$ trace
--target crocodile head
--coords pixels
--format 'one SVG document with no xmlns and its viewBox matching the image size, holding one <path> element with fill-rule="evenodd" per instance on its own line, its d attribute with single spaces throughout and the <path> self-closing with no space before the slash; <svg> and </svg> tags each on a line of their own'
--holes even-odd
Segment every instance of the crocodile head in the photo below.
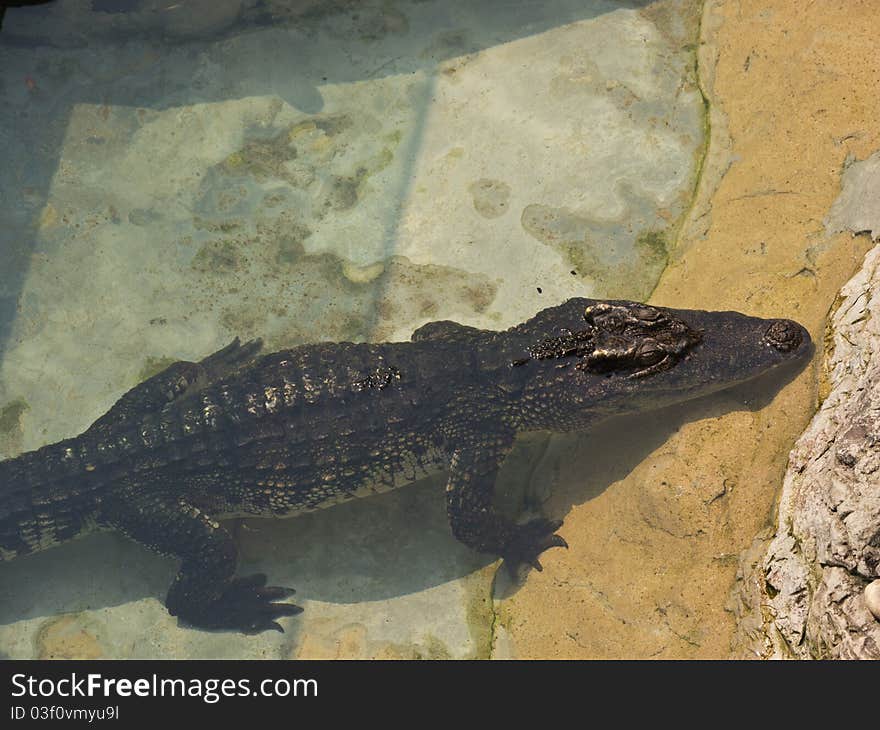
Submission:
<svg viewBox="0 0 880 730">
<path fill-rule="evenodd" d="M 556 359 L 576 356 L 580 360 L 574 365 L 575 369 L 598 373 L 620 371 L 629 373 L 629 378 L 641 378 L 674 367 L 702 337 L 700 332 L 690 327 L 683 321 L 655 307 L 626 302 L 620 303 L 600 302 L 586 307 L 583 312 L 584 326 L 574 331 L 564 328 L 557 337 L 543 339 L 528 349 L 534 359 Z"/>
<path fill-rule="evenodd" d="M 802 326 L 792 320 L 754 318 L 735 312 L 712 312 L 655 307 L 634 302 L 573 299 L 559 306 L 547 309 L 513 331 L 522 334 L 527 357 L 512 359 L 513 370 L 533 370 L 525 378 L 524 391 L 539 390 L 553 402 L 554 419 L 564 417 L 568 426 L 574 428 L 602 416 L 642 411 L 700 397 L 753 379 L 793 361 L 804 362 L 812 351 L 810 336 Z"/>
</svg>

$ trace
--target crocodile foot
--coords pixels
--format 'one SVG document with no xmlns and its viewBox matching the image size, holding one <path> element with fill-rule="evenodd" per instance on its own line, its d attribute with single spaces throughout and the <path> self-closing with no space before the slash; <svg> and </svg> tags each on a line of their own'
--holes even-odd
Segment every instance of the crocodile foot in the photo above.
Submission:
<svg viewBox="0 0 880 730">
<path fill-rule="evenodd" d="M 276 586 L 265 586 L 267 579 L 266 574 L 255 574 L 232 579 L 219 597 L 195 614 L 185 614 L 181 612 L 180 616 L 184 621 L 200 628 L 220 630 L 236 630 L 248 634 L 257 634 L 267 630 L 275 630 L 283 633 L 284 629 L 275 619 L 285 616 L 291 616 L 302 612 L 302 608 L 294 604 L 275 602 L 294 594 L 294 589 Z"/>
<path fill-rule="evenodd" d="M 568 548 L 567 542 L 559 535 L 554 533 L 563 525 L 562 520 L 553 520 L 538 518 L 517 526 L 501 555 L 512 579 L 516 580 L 520 566 L 524 564 L 528 565 L 541 572 L 543 568 L 538 558 L 546 550 L 553 547 L 561 547 Z"/>
<path fill-rule="evenodd" d="M 255 357 L 261 349 L 263 344 L 261 339 L 250 340 L 242 344 L 237 336 L 233 341 L 223 348 L 201 360 L 199 364 L 212 379 L 224 376 L 229 374 Z"/>
</svg>

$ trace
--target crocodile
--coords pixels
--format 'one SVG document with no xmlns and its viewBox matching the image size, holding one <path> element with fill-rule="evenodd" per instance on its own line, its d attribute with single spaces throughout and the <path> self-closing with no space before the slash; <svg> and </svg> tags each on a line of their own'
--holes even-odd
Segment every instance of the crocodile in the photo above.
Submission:
<svg viewBox="0 0 880 730">
<path fill-rule="evenodd" d="M 470 548 L 502 558 L 513 570 L 542 567 L 538 557 L 548 548 L 568 546 L 558 533 L 562 520 L 540 517 L 517 523 L 492 508 L 496 477 L 519 432 L 584 430 L 611 416 L 645 411 L 692 399 L 747 381 L 791 362 L 804 362 L 813 348 L 808 331 L 792 320 L 755 318 L 738 313 L 672 309 L 633 302 L 573 298 L 505 331 L 483 330 L 449 321 L 433 321 L 415 330 L 409 342 L 311 344 L 263 355 L 260 341 L 234 342 L 199 362 L 179 361 L 130 390 L 82 434 L 0 462 L 0 561 L 31 553 L 98 529 L 115 529 L 155 551 L 181 560 L 164 602 L 170 614 L 192 627 L 253 633 L 284 629 L 277 620 L 303 610 L 288 600 L 293 589 L 270 585 L 263 573 L 238 577 L 236 542 L 219 520 L 232 517 L 287 517 L 398 487 L 442 470 L 448 471 L 445 499 L 452 534 Z"/>
</svg>

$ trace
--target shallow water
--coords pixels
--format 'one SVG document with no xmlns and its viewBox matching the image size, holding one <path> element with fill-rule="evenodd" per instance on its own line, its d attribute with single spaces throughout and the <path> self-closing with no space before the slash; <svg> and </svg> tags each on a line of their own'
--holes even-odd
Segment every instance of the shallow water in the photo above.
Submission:
<svg viewBox="0 0 880 730">
<path fill-rule="evenodd" d="M 498 330 L 572 296 L 647 299 L 663 272 L 692 195 L 704 151 L 705 105 L 694 76 L 699 10 L 693 2 L 467 2 L 263 3 L 61 2 L 50 6 L 7 12 L 0 38 L 0 109 L 3 272 L 0 285 L 0 454 L 8 456 L 81 432 L 129 388 L 176 359 L 199 359 L 236 336 L 265 338 L 269 350 L 317 340 L 401 340 L 427 321 L 445 319 Z M 289 521 L 246 521 L 235 525 L 245 570 L 266 571 L 277 584 L 295 586 L 306 613 L 286 622 L 287 633 L 250 637 L 194 631 L 178 625 L 161 603 L 176 566 L 115 534 L 102 534 L 1 566 L 0 625 L 0 651 L 8 656 L 205 657 L 401 656 L 453 657 L 502 656 L 491 599 L 495 564 L 455 542 L 445 522 L 441 478 L 397 492 Z M 565 484 L 580 484 L 569 505 L 602 493 L 570 467 L 593 457 L 579 441 L 522 441 L 501 481 L 510 507 L 539 507 L 548 494 L 534 494 L 528 477 L 536 469 L 558 481 L 559 464 L 569 464 Z M 649 506 L 663 523 L 662 496 Z"/>
</svg>

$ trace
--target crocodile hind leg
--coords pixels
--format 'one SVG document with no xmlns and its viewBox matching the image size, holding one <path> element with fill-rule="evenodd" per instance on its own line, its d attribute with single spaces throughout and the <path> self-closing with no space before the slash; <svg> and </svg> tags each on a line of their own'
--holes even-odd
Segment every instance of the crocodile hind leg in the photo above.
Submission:
<svg viewBox="0 0 880 730">
<path fill-rule="evenodd" d="M 210 382 L 229 374 L 249 360 L 260 350 L 262 343 L 258 338 L 241 344 L 236 337 L 230 344 L 198 362 L 180 361 L 173 363 L 165 369 L 136 386 L 122 396 L 109 411 L 90 426 L 87 433 L 99 432 L 111 427 L 117 427 L 130 421 L 140 419 L 146 414 L 158 411 L 168 403 L 177 399 L 194 390 L 203 382 Z"/>
<path fill-rule="evenodd" d="M 477 436 L 466 439 L 464 444 L 453 450 L 450 473 L 446 489 L 447 513 L 453 533 L 458 540 L 479 551 L 501 556 L 514 579 L 521 565 L 527 564 L 540 571 L 542 567 L 538 556 L 550 547 L 568 547 L 564 539 L 555 533 L 563 521 L 540 518 L 521 524 L 512 523 L 496 513 L 492 506 L 495 484 L 499 470 L 513 443 L 513 434 L 507 434 L 491 440 Z"/>
<path fill-rule="evenodd" d="M 180 569 L 167 594 L 166 605 L 170 614 L 193 626 L 204 629 L 235 630 L 251 634 L 271 629 L 284 632 L 276 618 L 299 614 L 303 610 L 295 604 L 276 602 L 293 594 L 293 589 L 266 585 L 266 577 L 262 573 L 236 578 L 237 549 L 229 533 L 202 511 L 180 498 L 167 497 L 161 494 L 124 492 L 104 501 L 99 522 L 120 531 L 154 551 L 182 559 Z"/>
</svg>

